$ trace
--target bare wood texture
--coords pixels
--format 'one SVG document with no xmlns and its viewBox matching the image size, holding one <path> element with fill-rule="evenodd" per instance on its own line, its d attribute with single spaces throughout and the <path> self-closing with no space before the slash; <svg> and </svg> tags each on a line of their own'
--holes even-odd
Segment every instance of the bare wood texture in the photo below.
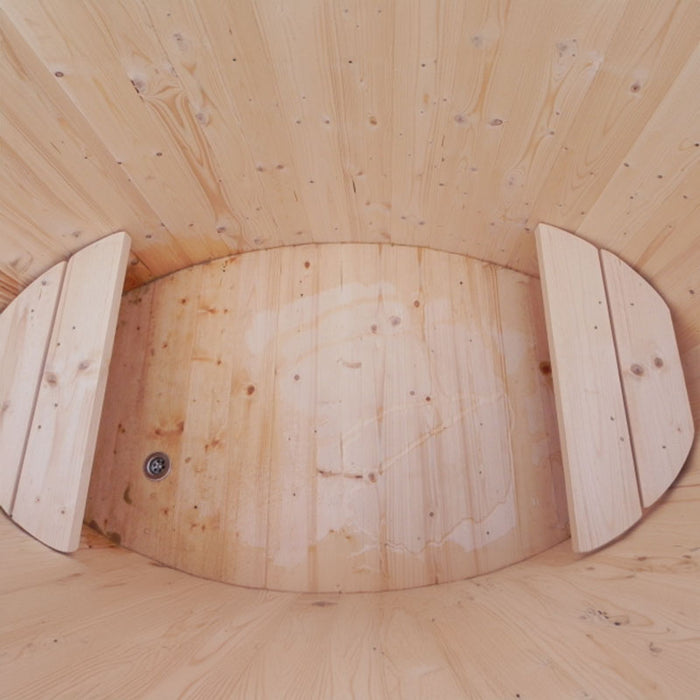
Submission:
<svg viewBox="0 0 700 700">
<path fill-rule="evenodd" d="M 0 269 L 25 284 L 40 270 L 114 231 L 129 230 L 139 251 L 131 257 L 126 281 L 132 287 L 190 262 L 153 211 L 96 134 L 91 124 L 60 88 L 60 83 L 28 46 L 4 12 L 0 9 L 0 113 L 2 117 L 2 167 L 0 171 L 0 215 L 4 232 L 0 252 Z"/>
<path fill-rule="evenodd" d="M 0 507 L 11 516 L 14 499 L 38 389 L 43 372 L 44 364 L 66 264 L 61 262 L 42 275 L 13 300 L 0 316 Z"/>
<path fill-rule="evenodd" d="M 533 227 L 538 218 L 581 233 L 593 244 L 612 250 L 649 280 L 671 307 L 694 415 L 700 417 L 700 185 L 697 82 L 700 5 L 694 0 L 530 0 L 526 2 L 409 0 L 178 2 L 159 0 L 0 0 L 7 17 L 2 31 L 21 62 L 3 54 L 1 163 L 0 305 L 69 253 L 112 230 L 132 230 L 137 264 L 130 267 L 130 286 L 207 258 L 209 241 L 232 234 L 243 250 L 305 241 L 392 241 L 476 255 L 536 274 Z M 602 551 L 577 559 L 568 543 L 506 570 L 469 581 L 394 593 L 316 596 L 254 591 L 198 580 L 114 547 L 86 528 L 80 550 L 70 558 L 48 551 L 0 516 L 0 570 L 0 686 L 7 697 L 282 697 L 667 698 L 697 700 L 700 614 L 700 451 L 696 448 L 672 489 L 634 530 Z M 251 518 L 267 488 L 252 451 L 234 489 Z M 237 218 L 218 222 L 202 200 L 200 180 L 224 189 L 232 203 L 215 210 Z M 287 217 L 274 201 L 287 181 L 302 204 Z M 231 127 L 223 158 L 213 118 Z M 248 278 L 261 299 L 280 282 Z M 166 132 L 183 136 L 173 155 L 162 145 Z M 245 421 L 235 417 L 242 450 Z M 143 289 L 143 319 L 153 298 Z M 192 158 L 192 164 L 175 170 L 172 161 Z M 215 81 L 226 83 L 230 105 Z"/>
<path fill-rule="evenodd" d="M 46 544 L 61 551 L 74 551 L 78 546 L 96 440 L 128 256 L 130 241 L 127 233 L 118 233 L 92 244 L 71 257 L 67 266 L 23 460 L 12 517 L 20 526 Z"/>
<path fill-rule="evenodd" d="M 606 544 L 633 525 L 642 516 L 632 451 L 603 277 L 597 248 L 585 241 L 555 227 L 539 224 L 536 235 L 548 337 L 552 360 L 559 430 L 573 543 L 576 551 L 586 552 Z"/>
<path fill-rule="evenodd" d="M 697 695 L 700 605 L 700 571 L 697 533 L 700 526 L 700 453 L 696 450 L 690 466 L 664 502 L 625 538 L 585 558 L 575 556 L 567 542 L 525 562 L 479 578 L 406 591 L 357 595 L 276 593 L 229 586 L 188 576 L 115 546 L 85 527 L 80 549 L 71 557 L 62 557 L 31 540 L 0 515 L 0 559 L 13 562 L 0 572 L 0 670 L 4 695 L 21 698 L 64 697 L 176 697 L 241 698 L 250 697 L 505 698 L 615 697 L 695 699 Z"/>
<path fill-rule="evenodd" d="M 533 228 L 539 220 L 616 239 L 609 247 L 634 266 L 646 260 L 654 274 L 673 276 L 666 267 L 684 261 L 681 250 L 693 234 L 697 197 L 697 37 L 700 30 L 700 6 L 693 0 L 612 0 L 502 3 L 490 0 L 433 2 L 429 0 L 333 3 L 322 0 L 302 0 L 292 9 L 278 0 L 227 2 L 2 0 L 1 108 L 4 118 L 0 198 L 0 303 L 5 303 L 51 264 L 109 231 L 129 229 L 134 239 L 128 286 L 219 255 L 299 243 L 353 241 L 413 244 L 475 256 L 533 274 L 537 271 Z M 689 303 L 686 288 L 667 294 L 670 304 Z"/>
<path fill-rule="evenodd" d="M 459 256 L 421 249 L 363 244 L 306 246 L 247 254 L 187 270 L 125 295 L 85 519 L 124 545 L 182 569 L 215 579 L 273 589 L 331 591 L 398 589 L 465 577 L 499 568 L 550 546 L 568 536 L 551 379 L 541 371 L 549 362 L 536 280 Z M 148 482 L 141 471 L 145 457 L 158 449 L 171 454 L 174 472 L 161 482 Z"/>
<path fill-rule="evenodd" d="M 616 256 L 606 251 L 600 251 L 614 333 L 642 503 L 643 507 L 649 507 L 667 490 L 684 464 L 693 441 L 694 427 L 671 315 L 664 301 L 648 282 Z"/>
</svg>

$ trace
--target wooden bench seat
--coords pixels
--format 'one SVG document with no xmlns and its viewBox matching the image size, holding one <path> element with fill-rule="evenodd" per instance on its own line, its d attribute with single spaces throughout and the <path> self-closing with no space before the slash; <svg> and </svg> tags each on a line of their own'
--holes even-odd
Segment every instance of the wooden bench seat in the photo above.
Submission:
<svg viewBox="0 0 700 700">
<path fill-rule="evenodd" d="M 18 525 L 44 543 L 60 551 L 74 551 L 78 545 L 103 398 L 130 244 L 127 233 L 119 233 L 107 237 L 85 248 L 44 276 L 56 296 L 64 265 L 65 273 L 57 300 L 53 297 L 32 308 L 41 309 L 42 323 L 35 333 L 19 335 L 11 331 L 13 323 L 4 321 L 6 312 L 0 317 L 11 330 L 4 340 L 5 354 L 13 352 L 32 356 L 26 363 L 34 381 L 19 380 L 23 387 L 39 385 L 36 400 L 27 392 L 22 413 L 22 425 L 14 432 L 0 431 L 2 453 L 23 454 L 20 469 L 3 469 L 3 507 Z M 24 308 L 25 294 L 36 295 L 33 285 L 18 297 L 17 309 Z"/>
<path fill-rule="evenodd" d="M 645 280 L 616 256 L 554 226 L 540 224 L 536 234 L 548 336 L 552 361 L 559 428 L 574 550 L 585 553 L 604 545 L 632 526 L 642 516 L 642 508 L 652 505 L 669 487 L 684 463 L 693 440 L 693 422 L 669 310 L 663 300 Z"/>
</svg>

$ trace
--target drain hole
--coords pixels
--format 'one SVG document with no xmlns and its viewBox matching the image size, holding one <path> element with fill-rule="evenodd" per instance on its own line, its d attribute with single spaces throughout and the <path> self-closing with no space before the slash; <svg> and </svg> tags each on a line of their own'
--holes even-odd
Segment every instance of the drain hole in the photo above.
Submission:
<svg viewBox="0 0 700 700">
<path fill-rule="evenodd" d="M 167 454 L 160 452 L 155 452 L 148 456 L 144 463 L 144 473 L 149 479 L 156 480 L 162 479 L 170 472 L 170 460 Z"/>
</svg>

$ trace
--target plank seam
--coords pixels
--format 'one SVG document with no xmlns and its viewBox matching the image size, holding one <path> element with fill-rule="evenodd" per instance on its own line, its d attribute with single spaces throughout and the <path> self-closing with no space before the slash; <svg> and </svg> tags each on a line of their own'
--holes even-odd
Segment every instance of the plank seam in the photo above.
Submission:
<svg viewBox="0 0 700 700">
<path fill-rule="evenodd" d="M 598 248 L 598 258 L 601 269 L 601 273 L 606 297 L 606 305 L 612 331 L 613 343 L 617 364 L 618 375 L 622 396 L 632 453 L 635 471 L 635 477 L 640 505 L 643 509 L 643 497 L 639 472 L 637 464 L 637 448 L 634 435 L 630 423 L 630 413 L 628 405 L 628 398 L 622 374 L 621 358 L 619 350 L 618 333 L 611 311 L 611 298 L 607 273 L 602 261 L 603 248 Z"/>
</svg>

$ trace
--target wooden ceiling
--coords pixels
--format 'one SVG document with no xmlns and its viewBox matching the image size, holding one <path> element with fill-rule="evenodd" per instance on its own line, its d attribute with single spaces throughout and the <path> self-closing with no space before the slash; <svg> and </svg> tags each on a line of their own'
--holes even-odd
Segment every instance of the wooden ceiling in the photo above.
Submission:
<svg viewBox="0 0 700 700">
<path fill-rule="evenodd" d="M 532 274 L 537 271 L 532 231 L 539 220 L 555 224 L 612 250 L 653 280 L 682 319 L 681 333 L 699 334 L 694 291 L 700 292 L 700 167 L 700 4 L 695 0 L 530 0 L 526 2 L 406 0 L 109 0 L 0 0 L 0 94 L 2 153 L 0 192 L 0 301 L 3 305 L 48 266 L 110 232 L 127 228 L 134 240 L 128 287 L 198 262 L 236 252 L 311 242 L 394 242 L 464 253 Z"/>
</svg>

